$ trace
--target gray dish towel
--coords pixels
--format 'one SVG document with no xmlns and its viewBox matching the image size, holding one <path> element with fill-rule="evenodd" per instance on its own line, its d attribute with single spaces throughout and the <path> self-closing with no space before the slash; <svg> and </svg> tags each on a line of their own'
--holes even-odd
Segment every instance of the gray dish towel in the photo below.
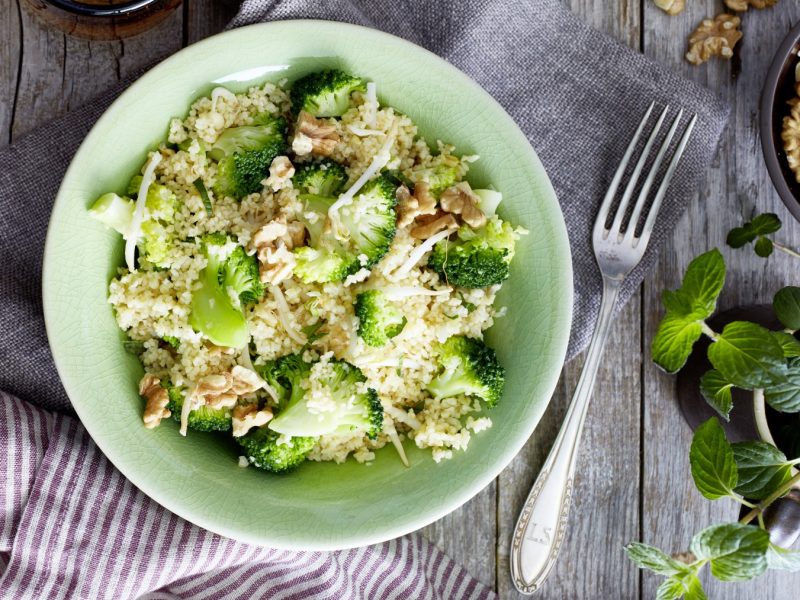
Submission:
<svg viewBox="0 0 800 600">
<path fill-rule="evenodd" d="M 647 106 L 654 100 L 661 105 L 679 106 L 699 116 L 697 127 L 665 201 L 647 256 L 626 283 L 622 300 L 628 299 L 653 263 L 659 245 L 667 238 L 710 164 L 727 117 L 727 108 L 715 95 L 584 25 L 557 0 L 530 0 L 512 3 L 499 0 L 325 0 L 245 0 L 231 27 L 267 20 L 310 18 L 347 21 L 384 30 L 430 49 L 468 74 L 498 100 L 524 131 L 547 169 L 559 198 L 569 232 L 575 275 L 575 310 L 569 358 L 587 345 L 599 305 L 601 285 L 591 246 L 590 233 L 598 205 L 625 148 Z M 69 403 L 54 368 L 47 343 L 42 316 L 40 285 L 43 244 L 51 206 L 65 169 L 86 132 L 123 88 L 122 84 L 100 98 L 43 127 L 0 152 L 0 310 L 0 388 L 48 409 L 70 411 Z"/>
</svg>

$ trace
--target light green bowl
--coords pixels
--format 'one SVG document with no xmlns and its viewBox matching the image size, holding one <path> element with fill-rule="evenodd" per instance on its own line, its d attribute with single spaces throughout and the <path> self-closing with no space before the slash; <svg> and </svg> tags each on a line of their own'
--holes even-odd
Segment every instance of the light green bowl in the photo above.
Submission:
<svg viewBox="0 0 800 600">
<path fill-rule="evenodd" d="M 571 260 L 565 226 L 553 189 L 542 166 L 523 134 L 495 101 L 469 78 L 436 56 L 399 38 L 360 27 L 322 21 L 288 21 L 245 27 L 210 38 L 176 54 L 140 78 L 104 114 L 82 144 L 66 174 L 54 206 L 46 244 L 43 283 L 47 331 L 59 374 L 83 424 L 111 462 L 142 491 L 181 517 L 220 534 L 247 542 L 292 549 L 337 549 L 379 542 L 416 530 L 455 509 L 491 482 L 519 451 L 536 426 L 556 384 L 568 340 L 572 302 Z M 146 151 L 165 138 L 169 117 L 186 115 L 190 102 L 220 83 L 240 91 L 253 82 L 290 77 L 334 64 L 376 81 L 380 100 L 410 115 L 430 142 L 440 139 L 456 144 L 457 152 L 482 156 L 469 174 L 475 186 L 493 185 L 505 195 L 501 215 L 531 232 L 519 242 L 511 276 L 496 302 L 509 310 L 487 334 L 508 372 L 505 397 L 490 413 L 494 427 L 473 437 L 468 449 L 437 465 L 426 452 L 405 443 L 412 468 L 403 468 L 391 445 L 378 452 L 373 465 L 310 463 L 283 477 L 238 467 L 235 446 L 210 434 L 191 433 L 183 439 L 171 421 L 150 432 L 141 425 L 142 403 L 136 389 L 142 370 L 136 359 L 124 351 L 107 296 L 107 284 L 123 260 L 121 237 L 87 216 L 87 208 L 103 191 L 121 191 L 146 158 Z"/>
</svg>

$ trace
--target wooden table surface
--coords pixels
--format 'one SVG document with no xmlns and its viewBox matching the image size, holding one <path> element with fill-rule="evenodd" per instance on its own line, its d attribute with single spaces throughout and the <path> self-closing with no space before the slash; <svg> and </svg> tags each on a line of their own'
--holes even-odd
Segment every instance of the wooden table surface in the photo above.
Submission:
<svg viewBox="0 0 800 600">
<path fill-rule="evenodd" d="M 720 94 L 732 104 L 731 118 L 716 159 L 669 244 L 662 250 L 658 266 L 617 319 L 601 370 L 585 433 L 569 530 L 557 565 L 538 599 L 615 599 L 654 598 L 659 578 L 641 573 L 624 557 L 622 546 L 636 539 L 670 550 L 683 550 L 694 533 L 708 524 L 735 519 L 739 508 L 725 499 L 714 503 L 702 499 L 691 483 L 687 454 L 691 435 L 676 406 L 675 378 L 659 373 L 650 360 L 649 344 L 662 313 L 659 298 L 664 287 L 675 287 L 690 258 L 714 246 L 721 247 L 729 266 L 728 281 L 720 303 L 722 308 L 750 302 L 767 302 L 781 285 L 798 282 L 788 275 L 799 265 L 781 253 L 764 262 L 748 250 L 734 251 L 723 246 L 726 232 L 754 209 L 777 212 L 787 225 L 780 235 L 787 243 L 800 246 L 800 226 L 793 222 L 771 185 L 762 158 L 757 124 L 759 92 L 771 57 L 789 27 L 800 19 L 800 2 L 781 0 L 775 8 L 743 14 L 743 39 L 733 60 L 692 67 L 683 60 L 687 36 L 701 19 L 721 11 L 722 0 L 692 0 L 683 15 L 668 17 L 647 0 L 564 0 L 586 22 Z M 138 68 L 222 29 L 237 9 L 236 0 L 191 0 L 153 30 L 123 42 L 90 42 L 70 37 L 42 25 L 26 11 L 25 0 L 0 0 L 0 144 L 10 142 L 42 123 L 86 101 Z M 555 437 L 583 362 L 580 358 L 567 365 L 549 408 L 527 446 L 499 478 L 463 507 L 424 530 L 424 534 L 505 599 L 517 597 L 508 574 L 508 547 L 517 513 Z M 800 575 L 771 573 L 753 582 L 729 585 L 706 579 L 710 599 L 778 600 L 796 596 Z"/>
</svg>

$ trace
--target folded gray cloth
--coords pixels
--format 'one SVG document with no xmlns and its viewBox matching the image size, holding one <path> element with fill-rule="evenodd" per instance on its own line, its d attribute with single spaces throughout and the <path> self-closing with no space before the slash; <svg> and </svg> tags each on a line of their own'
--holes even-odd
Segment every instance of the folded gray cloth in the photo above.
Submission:
<svg viewBox="0 0 800 600">
<path fill-rule="evenodd" d="M 576 355 L 588 342 L 599 305 L 601 285 L 591 246 L 591 230 L 597 208 L 619 160 L 645 110 L 652 101 L 699 114 L 697 127 L 668 193 L 646 257 L 625 284 L 622 301 L 628 300 L 652 265 L 659 245 L 668 237 L 710 163 L 727 116 L 727 108 L 716 96 L 583 24 L 557 0 L 502 1 L 498 0 L 394 0 L 390 1 L 350 0 L 245 0 L 231 27 L 262 21 L 295 18 L 341 20 L 381 29 L 427 47 L 471 76 L 501 103 L 524 131 L 547 169 L 560 201 L 569 231 L 575 276 L 575 309 L 569 357 Z M 49 409 L 69 410 L 69 404 L 54 369 L 45 336 L 39 287 L 43 243 L 51 205 L 66 166 L 85 133 L 123 86 L 0 151 L 0 257 L 0 388 Z"/>
</svg>

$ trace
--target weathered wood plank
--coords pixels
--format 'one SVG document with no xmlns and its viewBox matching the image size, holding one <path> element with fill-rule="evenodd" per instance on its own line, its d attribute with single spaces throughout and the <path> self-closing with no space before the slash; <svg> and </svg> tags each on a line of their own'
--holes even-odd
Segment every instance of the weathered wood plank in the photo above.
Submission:
<svg viewBox="0 0 800 600">
<path fill-rule="evenodd" d="M 0 147 L 11 141 L 10 135 L 14 109 L 20 58 L 20 54 L 22 50 L 18 0 L 0 0 L 0 54 Z"/>
<path fill-rule="evenodd" d="M 777 212 L 787 225 L 781 236 L 794 245 L 800 242 L 800 228 L 791 218 L 772 189 L 761 155 L 757 121 L 759 93 L 772 54 L 790 25 L 800 19 L 800 5 L 784 1 L 772 10 L 750 11 L 742 17 L 745 36 L 740 46 L 741 74 L 734 80 L 731 73 L 736 64 L 720 61 L 694 68 L 683 61 L 687 35 L 702 18 L 714 15 L 720 4 L 711 0 L 688 3 L 686 13 L 670 19 L 648 3 L 645 13 L 644 52 L 672 66 L 678 71 L 720 93 L 732 103 L 731 120 L 722 140 L 719 155 L 686 215 L 677 228 L 672 242 L 663 251 L 658 266 L 644 284 L 644 340 L 649 344 L 662 313 L 659 299 L 662 289 L 676 286 L 690 259 L 714 246 L 721 247 L 729 267 L 727 284 L 720 303 L 722 309 L 743 303 L 768 301 L 781 285 L 797 282 L 797 263 L 780 254 L 765 261 L 756 257 L 751 250 L 733 250 L 724 246 L 726 232 L 741 222 L 742 215 L 754 209 Z M 688 456 L 691 434 L 676 405 L 675 378 L 660 373 L 650 362 L 649 348 L 645 357 L 644 382 L 645 414 L 644 418 L 643 541 L 671 551 L 686 549 L 692 535 L 707 525 L 737 519 L 738 507 L 728 500 L 710 502 L 702 498 L 691 483 Z M 709 598 L 719 600 L 792 597 L 799 580 L 797 575 L 775 572 L 747 584 L 723 584 L 709 577 L 703 578 Z M 647 574 L 643 576 L 643 599 L 653 598 L 660 578 Z"/>
<path fill-rule="evenodd" d="M 599 374 L 593 402 L 588 414 L 568 531 L 559 559 L 545 586 L 536 595 L 543 599 L 584 598 L 636 598 L 639 592 L 639 573 L 624 559 L 622 545 L 637 535 L 639 523 L 640 441 L 640 297 L 637 293 L 617 318 Z M 498 560 L 497 589 L 501 598 L 525 598 L 516 592 L 510 579 L 508 559 L 510 540 L 519 511 L 551 447 L 560 426 L 583 364 L 582 357 L 566 366 L 557 390 L 543 419 L 523 451 L 500 476 L 498 486 Z M 639 2 L 635 0 L 616 2 L 613 7 L 588 0 L 574 0 L 568 3 L 586 22 L 635 48 L 639 45 Z"/>
<path fill-rule="evenodd" d="M 186 35 L 187 43 L 191 44 L 223 30 L 237 12 L 240 4 L 239 0 L 190 0 L 185 3 Z"/>
<path fill-rule="evenodd" d="M 111 84 L 182 47 L 182 12 L 178 10 L 154 28 L 136 37 L 123 41 L 90 41 L 70 36 L 44 24 L 27 10 L 22 8 L 22 43 L 23 53 L 14 120 L 12 124 L 12 135 L 16 137 L 88 100 L 104 91 Z"/>
</svg>

